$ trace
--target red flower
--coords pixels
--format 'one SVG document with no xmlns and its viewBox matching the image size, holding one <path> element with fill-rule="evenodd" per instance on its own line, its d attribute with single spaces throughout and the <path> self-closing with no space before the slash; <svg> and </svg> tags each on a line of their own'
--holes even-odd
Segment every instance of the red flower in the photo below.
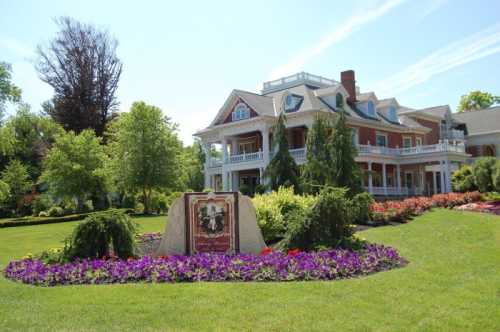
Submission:
<svg viewBox="0 0 500 332">
<path fill-rule="evenodd" d="M 261 256 L 264 256 L 272 253 L 273 252 L 272 248 L 268 247 L 267 247 L 263 249 L 262 250 L 260 253 Z"/>
<path fill-rule="evenodd" d="M 293 257 L 297 256 L 300 252 L 300 250 L 298 249 L 293 249 L 288 251 L 288 256 Z"/>
</svg>

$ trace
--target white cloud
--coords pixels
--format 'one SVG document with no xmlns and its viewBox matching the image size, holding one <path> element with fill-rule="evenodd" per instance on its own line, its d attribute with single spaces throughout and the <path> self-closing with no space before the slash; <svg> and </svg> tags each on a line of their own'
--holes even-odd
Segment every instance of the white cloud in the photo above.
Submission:
<svg viewBox="0 0 500 332">
<path fill-rule="evenodd" d="M 399 72 L 375 84 L 374 91 L 381 95 L 395 95 L 427 81 L 434 76 L 468 63 L 500 52 L 500 24 L 496 24 L 488 28 L 465 38 L 447 45 L 441 48 Z"/>
<path fill-rule="evenodd" d="M 437 11 L 438 10 L 446 4 L 447 4 L 449 0 L 430 0 L 426 5 L 424 9 L 420 11 L 420 15 L 419 19 L 421 20 Z"/>
<path fill-rule="evenodd" d="M 343 40 L 351 34 L 358 30 L 364 25 L 373 21 L 382 16 L 398 5 L 406 1 L 407 0 L 387 0 L 378 6 L 364 11 L 361 13 L 350 17 L 344 22 L 340 23 L 336 29 L 331 32 L 311 48 L 305 50 L 285 64 L 273 70 L 270 75 L 270 79 L 274 79 L 295 73 L 301 70 L 305 64 L 313 58 L 321 53 L 334 44 Z"/>
</svg>

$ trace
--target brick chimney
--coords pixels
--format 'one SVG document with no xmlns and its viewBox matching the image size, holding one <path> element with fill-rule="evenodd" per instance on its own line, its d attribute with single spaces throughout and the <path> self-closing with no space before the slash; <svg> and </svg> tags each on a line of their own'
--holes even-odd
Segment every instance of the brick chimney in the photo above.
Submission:
<svg viewBox="0 0 500 332">
<path fill-rule="evenodd" d="M 346 100 L 350 103 L 354 103 L 356 100 L 355 72 L 352 70 L 349 70 L 341 72 L 341 83 L 346 90 L 348 92 L 349 96 Z"/>
</svg>

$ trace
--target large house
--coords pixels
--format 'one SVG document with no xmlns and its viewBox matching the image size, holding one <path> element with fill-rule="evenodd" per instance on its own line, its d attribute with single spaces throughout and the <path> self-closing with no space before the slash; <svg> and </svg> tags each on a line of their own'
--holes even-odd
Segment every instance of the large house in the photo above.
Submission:
<svg viewBox="0 0 500 332">
<path fill-rule="evenodd" d="M 211 151 L 218 146 L 221 158 L 214 157 L 215 153 L 208 153 L 205 166 L 205 186 L 218 190 L 238 190 L 241 186 L 254 187 L 261 182 L 263 172 L 273 156 L 272 129 L 280 112 L 285 112 L 287 116 L 287 135 L 291 154 L 299 165 L 305 163 L 307 132 L 318 114 L 328 114 L 334 119 L 341 108 L 347 112 L 347 122 L 354 132 L 353 139 L 358 148 L 357 161 L 364 171 L 364 187 L 375 196 L 401 196 L 447 192 L 451 191 L 451 173 L 472 156 L 466 152 L 464 131 L 459 129 L 463 122 L 453 117 L 449 106 L 445 105 L 422 109 L 413 109 L 399 104 L 395 98 L 378 99 L 374 92 L 361 92 L 356 85 L 354 70 L 341 72 L 341 82 L 303 72 L 264 83 L 260 94 L 239 90 L 233 90 L 209 126 L 195 134 L 202 142 L 205 151 Z"/>
</svg>

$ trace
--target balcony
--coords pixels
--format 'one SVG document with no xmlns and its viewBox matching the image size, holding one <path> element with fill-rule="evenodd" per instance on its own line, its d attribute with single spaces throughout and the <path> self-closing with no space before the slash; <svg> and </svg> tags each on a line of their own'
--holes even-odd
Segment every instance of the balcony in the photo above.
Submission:
<svg viewBox="0 0 500 332">
<path fill-rule="evenodd" d="M 311 74 L 305 72 L 301 72 L 296 74 L 271 81 L 265 82 L 263 84 L 263 88 L 262 93 L 265 94 L 276 91 L 284 89 L 301 84 L 309 84 L 314 86 L 325 87 L 334 85 L 339 83 L 337 81 L 320 76 Z"/>
<path fill-rule="evenodd" d="M 444 133 L 444 138 L 450 140 L 464 140 L 465 138 L 464 131 L 455 129 L 452 129 L 445 132 Z"/>
<path fill-rule="evenodd" d="M 359 154 L 374 154 L 392 156 L 407 156 L 430 153 L 443 152 L 448 152 L 465 153 L 465 144 L 452 144 L 446 141 L 440 143 L 432 145 L 424 145 L 412 147 L 404 148 L 392 148 L 380 146 L 364 145 L 358 145 L 358 150 Z"/>
</svg>

